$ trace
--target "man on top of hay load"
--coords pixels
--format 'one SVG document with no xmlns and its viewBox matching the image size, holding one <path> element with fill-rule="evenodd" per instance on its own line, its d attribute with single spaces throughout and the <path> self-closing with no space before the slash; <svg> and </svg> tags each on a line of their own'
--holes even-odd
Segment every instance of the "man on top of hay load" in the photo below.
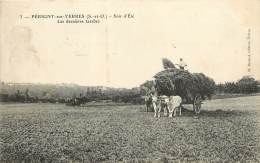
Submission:
<svg viewBox="0 0 260 163">
<path fill-rule="evenodd" d="M 185 68 L 187 65 L 183 60 L 181 57 L 180 60 L 179 64 L 176 65 L 178 65 L 180 69 L 185 70 Z"/>
</svg>

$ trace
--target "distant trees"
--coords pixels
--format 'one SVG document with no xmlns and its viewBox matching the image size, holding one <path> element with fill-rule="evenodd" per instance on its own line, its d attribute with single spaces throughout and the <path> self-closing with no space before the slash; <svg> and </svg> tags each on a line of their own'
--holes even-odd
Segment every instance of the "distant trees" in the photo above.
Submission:
<svg viewBox="0 0 260 163">
<path fill-rule="evenodd" d="M 247 76 L 245 76 L 236 82 L 227 82 L 223 84 L 222 83 L 217 85 L 217 92 L 220 93 L 241 93 L 245 94 L 254 93 L 258 92 L 258 83 L 253 77 Z"/>
<path fill-rule="evenodd" d="M 0 102 L 20 102 L 27 103 L 31 102 L 54 103 L 66 103 L 76 99 L 77 101 L 86 102 L 108 100 L 109 101 L 124 103 L 141 104 L 142 100 L 139 87 L 134 88 L 130 89 L 120 88 L 113 88 L 97 86 L 95 87 L 91 87 L 75 85 L 70 85 L 62 84 L 58 85 L 44 84 L 18 84 L 10 83 L 12 84 L 1 82 L 0 85 Z"/>
<path fill-rule="evenodd" d="M 239 88 L 240 93 L 255 93 L 259 90 L 258 89 L 257 87 L 258 83 L 254 78 L 249 76 L 246 76 L 244 77 L 237 82 L 237 84 Z"/>
<path fill-rule="evenodd" d="M 220 83 L 221 84 L 217 84 L 217 90 L 215 90 L 219 93 L 239 93 L 239 89 L 237 84 L 234 82 L 225 82 L 224 84 Z"/>
<path fill-rule="evenodd" d="M 65 103 L 74 99 L 83 100 L 83 102 L 98 101 L 106 100 L 115 102 L 119 103 L 123 103 L 142 104 L 144 101 L 143 96 L 155 91 L 156 82 L 152 80 L 148 80 L 139 86 L 131 89 L 122 88 L 96 87 L 92 87 L 73 85 L 69 85 L 63 84 L 59 85 L 43 84 L 16 84 L 12 83 L 10 84 L 2 82 L 0 84 L 0 102 L 26 102 L 24 103 L 32 102 Z M 258 86 L 259 84 L 253 77 L 245 76 L 236 82 L 228 82 L 220 84 L 217 84 L 216 89 L 215 87 L 209 88 L 216 90 L 217 93 L 241 93 L 245 94 L 258 92 L 259 90 Z M 197 80 L 200 79 L 198 75 Z"/>
<path fill-rule="evenodd" d="M 124 103 L 139 104 L 143 104 L 144 102 L 144 101 L 141 97 L 139 93 L 129 92 L 125 92 L 125 93 L 120 95 L 114 96 L 112 97 L 112 101 L 118 103 Z"/>
</svg>

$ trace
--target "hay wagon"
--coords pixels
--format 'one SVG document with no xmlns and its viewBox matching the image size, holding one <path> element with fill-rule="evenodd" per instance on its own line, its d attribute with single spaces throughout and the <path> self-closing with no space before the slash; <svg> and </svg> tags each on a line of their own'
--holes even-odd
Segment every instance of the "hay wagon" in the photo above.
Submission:
<svg viewBox="0 0 260 163">
<path fill-rule="evenodd" d="M 166 96 L 177 95 L 183 98 L 183 104 L 192 104 L 193 106 L 193 111 L 197 114 L 199 114 L 201 110 L 201 106 L 203 101 L 206 97 L 211 98 L 211 95 L 214 93 L 215 83 L 212 79 L 208 77 L 201 73 L 191 73 L 185 70 L 182 70 L 174 68 L 175 69 L 169 69 L 162 71 L 158 73 L 154 76 L 155 80 L 155 86 L 156 92 L 160 95 L 168 95 Z"/>
<path fill-rule="evenodd" d="M 193 108 L 193 111 L 197 114 L 199 114 L 201 110 L 201 107 L 203 100 L 202 96 L 198 93 L 192 97 L 186 101 L 185 101 L 181 104 L 192 104 Z"/>
</svg>

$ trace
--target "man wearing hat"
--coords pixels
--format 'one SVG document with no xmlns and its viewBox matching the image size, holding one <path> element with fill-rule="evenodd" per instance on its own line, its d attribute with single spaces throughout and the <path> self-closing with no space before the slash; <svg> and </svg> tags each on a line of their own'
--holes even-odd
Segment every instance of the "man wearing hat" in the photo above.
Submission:
<svg viewBox="0 0 260 163">
<path fill-rule="evenodd" d="M 178 65 L 180 69 L 184 70 L 187 65 L 183 60 L 184 59 L 180 58 L 180 61 Z"/>
</svg>

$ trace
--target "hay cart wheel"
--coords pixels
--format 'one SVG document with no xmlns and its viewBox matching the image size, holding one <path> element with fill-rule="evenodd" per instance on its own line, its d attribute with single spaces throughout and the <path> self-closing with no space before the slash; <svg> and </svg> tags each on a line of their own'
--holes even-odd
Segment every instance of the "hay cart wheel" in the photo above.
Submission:
<svg viewBox="0 0 260 163">
<path fill-rule="evenodd" d="M 196 114 L 199 114 L 201 109 L 202 99 L 201 94 L 200 96 L 199 94 L 195 96 L 193 105 L 193 109 Z"/>
</svg>

